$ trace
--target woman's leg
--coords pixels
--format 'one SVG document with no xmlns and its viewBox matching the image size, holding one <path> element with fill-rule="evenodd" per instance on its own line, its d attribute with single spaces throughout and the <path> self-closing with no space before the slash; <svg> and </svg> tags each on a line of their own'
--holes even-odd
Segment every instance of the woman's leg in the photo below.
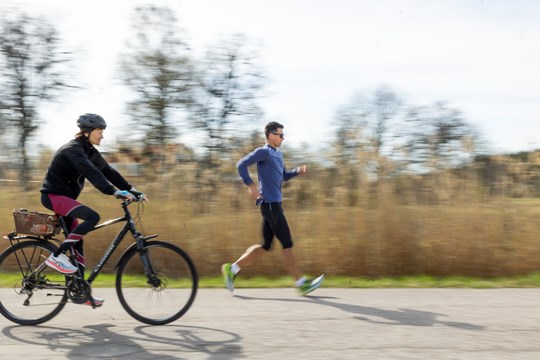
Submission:
<svg viewBox="0 0 540 360">
<path fill-rule="evenodd" d="M 101 218 L 98 213 L 89 207 L 75 200 L 65 196 L 50 194 L 42 194 L 42 204 L 47 208 L 55 212 L 55 213 L 68 219 L 70 232 L 55 254 L 56 257 L 61 253 L 65 253 L 72 245 L 78 253 L 82 259 L 83 257 L 82 244 L 82 237 L 95 227 Z M 80 224 L 78 219 L 84 220 Z"/>
</svg>

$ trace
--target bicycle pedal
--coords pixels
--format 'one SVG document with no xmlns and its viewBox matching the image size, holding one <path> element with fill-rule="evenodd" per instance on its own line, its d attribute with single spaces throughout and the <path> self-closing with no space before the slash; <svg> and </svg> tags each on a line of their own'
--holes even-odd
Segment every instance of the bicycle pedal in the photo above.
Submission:
<svg viewBox="0 0 540 360">
<path fill-rule="evenodd" d="M 102 306 L 104 304 L 102 303 L 96 303 L 92 302 L 89 300 L 82 304 L 92 307 L 94 309 Z"/>
</svg>

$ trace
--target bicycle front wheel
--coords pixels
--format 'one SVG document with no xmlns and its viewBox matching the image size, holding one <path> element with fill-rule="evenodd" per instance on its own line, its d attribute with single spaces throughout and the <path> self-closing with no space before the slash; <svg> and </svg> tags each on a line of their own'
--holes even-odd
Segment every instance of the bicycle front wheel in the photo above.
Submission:
<svg viewBox="0 0 540 360">
<path fill-rule="evenodd" d="M 18 239 L 22 241 L 6 249 L 0 256 L 0 313 L 9 320 L 22 325 L 36 325 L 51 319 L 61 311 L 67 302 L 66 279 L 64 275 L 42 264 L 56 248 L 50 243 L 43 241 Z M 40 267 L 42 271 L 37 271 Z"/>
<path fill-rule="evenodd" d="M 143 253 L 133 248 L 120 259 L 117 272 L 116 283 L 116 289 L 121 305 L 133 318 L 144 323 L 152 325 L 161 325 L 169 323 L 178 319 L 189 309 L 195 298 L 198 286 L 198 278 L 195 267 L 190 257 L 180 248 L 170 243 L 159 241 L 146 242 Z M 146 258 L 148 263 L 144 264 Z"/>
</svg>

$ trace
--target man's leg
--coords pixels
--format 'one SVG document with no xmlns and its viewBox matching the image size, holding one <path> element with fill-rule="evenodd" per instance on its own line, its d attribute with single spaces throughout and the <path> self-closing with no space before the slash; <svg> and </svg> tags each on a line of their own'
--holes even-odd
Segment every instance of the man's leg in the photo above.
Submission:
<svg viewBox="0 0 540 360">
<path fill-rule="evenodd" d="M 254 261 L 256 259 L 265 254 L 266 252 L 262 245 L 258 244 L 249 247 L 244 253 L 235 263 L 241 268 L 242 268 L 247 265 Z"/>
<path fill-rule="evenodd" d="M 234 291 L 234 281 L 238 272 L 244 267 L 248 265 L 256 259 L 260 257 L 270 249 L 274 235 L 270 226 L 264 216 L 263 210 L 261 205 L 261 211 L 263 214 L 262 229 L 263 241 L 263 245 L 258 244 L 250 246 L 238 259 L 234 264 L 226 263 L 222 265 L 221 270 L 225 283 L 226 287 L 230 292 Z"/>
<path fill-rule="evenodd" d="M 292 248 L 285 248 L 284 250 L 283 248 L 283 253 L 285 265 L 287 272 L 293 277 L 295 281 L 298 281 L 302 277 L 296 261 L 295 255 L 294 254 Z"/>
<path fill-rule="evenodd" d="M 290 229 L 282 208 L 280 204 L 272 204 L 273 206 L 269 208 L 265 214 L 265 218 L 272 234 L 274 236 L 280 241 L 283 249 L 282 253 L 284 258 L 285 267 L 289 275 L 294 279 L 295 283 L 301 283 L 303 281 L 293 250 L 292 251 L 293 245 L 292 238 Z"/>
<path fill-rule="evenodd" d="M 262 255 L 266 252 L 262 245 L 251 245 L 244 253 L 234 264 L 228 263 L 223 264 L 221 268 L 222 275 L 224 279 L 226 288 L 230 291 L 234 291 L 234 281 L 238 272 L 240 271 L 240 269 L 247 265 Z"/>
<path fill-rule="evenodd" d="M 315 280 L 309 280 L 305 277 L 301 275 L 297 262 L 292 249 L 293 247 L 292 237 L 288 223 L 282 209 L 281 204 L 275 204 L 271 209 L 270 207 L 271 218 L 265 217 L 271 225 L 272 231 L 281 243 L 283 248 L 283 253 L 286 269 L 290 275 L 294 278 L 296 287 L 302 295 L 307 295 L 319 287 L 322 283 L 323 276 L 322 276 Z"/>
<path fill-rule="evenodd" d="M 268 219 L 268 215 L 266 209 L 267 204 L 261 204 L 261 213 L 263 217 L 261 225 L 261 229 L 263 240 L 263 245 L 258 244 L 250 246 L 244 253 L 233 265 L 233 271 L 238 272 L 238 270 L 249 264 L 266 253 L 271 247 L 274 236 L 274 232 L 270 223 Z"/>
</svg>

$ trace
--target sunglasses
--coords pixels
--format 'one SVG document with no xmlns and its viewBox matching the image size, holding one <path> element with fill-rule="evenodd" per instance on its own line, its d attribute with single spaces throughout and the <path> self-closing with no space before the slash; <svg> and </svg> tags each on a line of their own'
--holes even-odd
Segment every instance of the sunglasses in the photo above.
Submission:
<svg viewBox="0 0 540 360">
<path fill-rule="evenodd" d="M 273 134 L 279 136 L 282 140 L 284 138 L 284 134 L 282 132 L 281 134 L 279 133 L 270 132 Z"/>
</svg>

